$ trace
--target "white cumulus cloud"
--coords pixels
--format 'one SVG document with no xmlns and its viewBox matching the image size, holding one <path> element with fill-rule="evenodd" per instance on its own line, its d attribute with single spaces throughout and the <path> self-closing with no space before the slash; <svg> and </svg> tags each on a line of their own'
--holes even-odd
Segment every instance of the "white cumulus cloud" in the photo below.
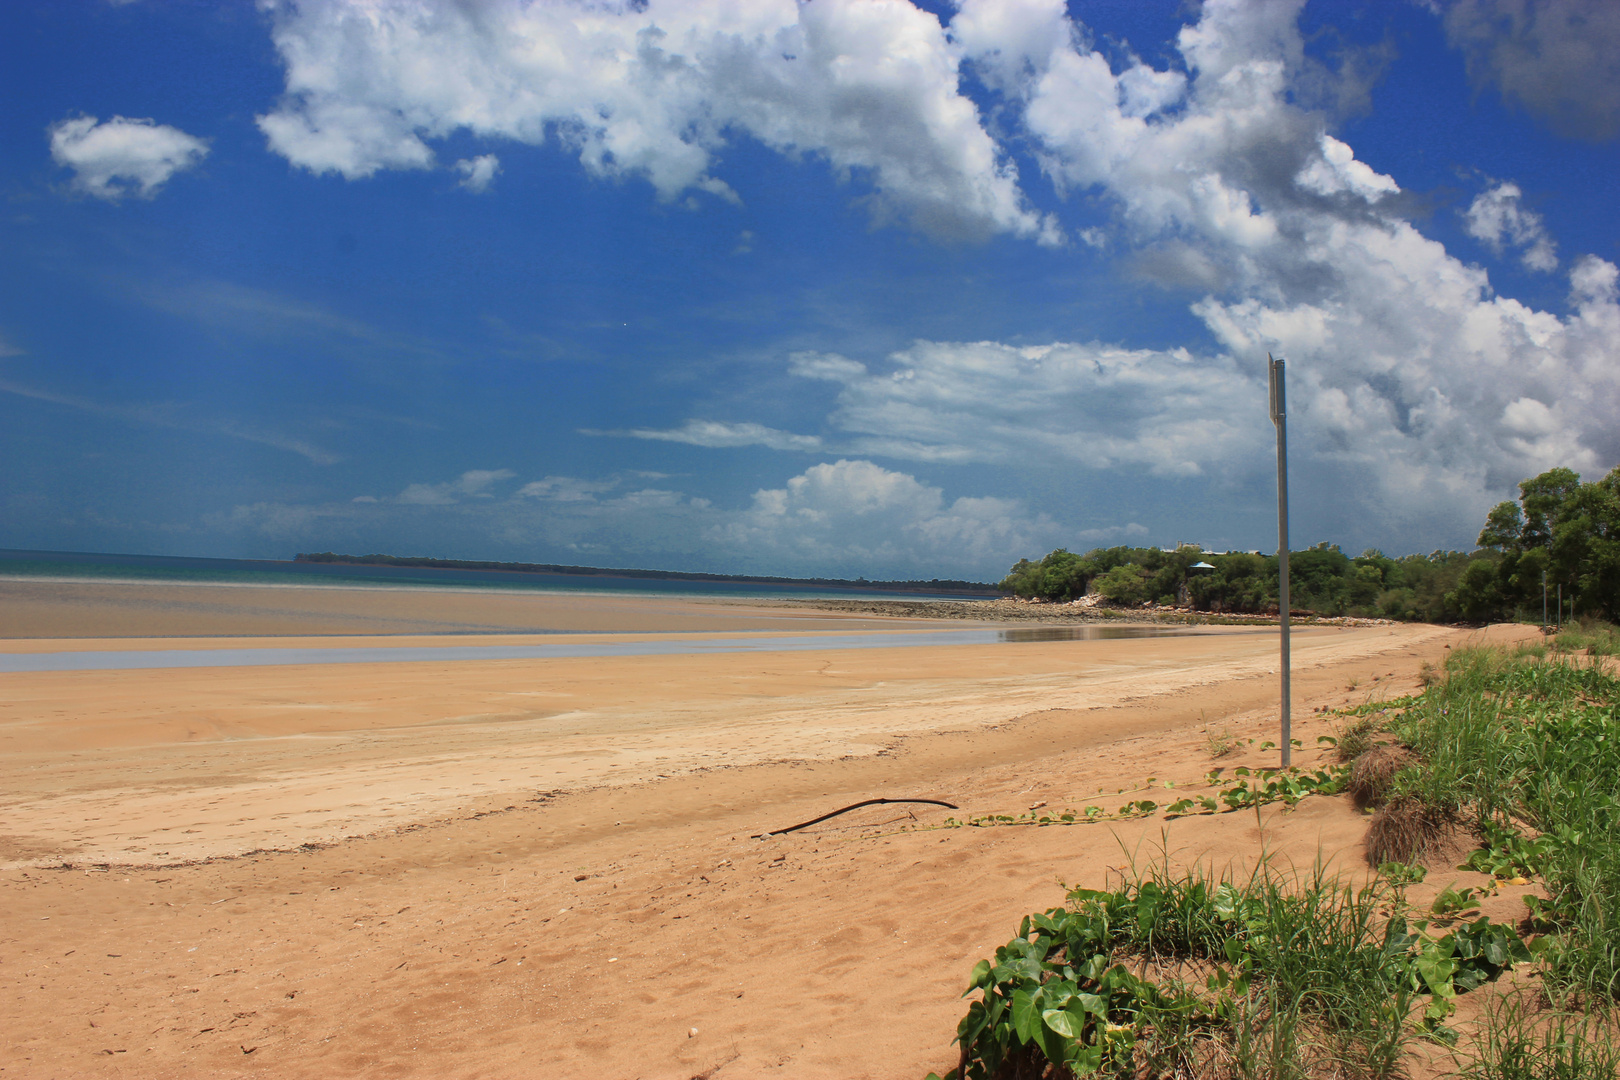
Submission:
<svg viewBox="0 0 1620 1080">
<path fill-rule="evenodd" d="M 433 162 L 432 141 L 454 134 L 568 146 L 596 176 L 644 178 L 666 200 L 700 190 L 735 198 L 722 178 L 727 139 L 745 135 L 787 155 L 812 155 L 867 189 L 878 220 L 900 218 L 944 236 L 1005 232 L 1058 243 L 1061 230 L 1029 208 L 1010 162 L 957 82 L 965 72 L 998 92 L 997 130 L 1028 149 L 1061 196 L 1114 210 L 1107 234 L 1079 233 L 1088 246 L 1103 241 L 1144 278 L 1200 296 L 1191 306 L 1210 336 L 1181 349 L 1078 342 L 921 341 L 885 357 L 803 352 L 789 358 L 790 372 L 836 386 L 825 435 L 799 435 L 751 422 L 702 421 L 614 434 L 716 447 L 750 445 L 845 455 L 838 465 L 818 465 L 727 519 L 663 489 L 598 497 L 597 515 L 659 503 L 701 535 L 814 548 L 824 520 L 859 538 L 860 516 L 837 519 L 831 498 L 885 500 L 890 520 L 913 523 L 857 542 L 859 550 L 897 552 L 928 530 L 976 535 L 976 508 L 871 460 L 1024 467 L 1032 461 L 1176 483 L 1201 478 L 1253 487 L 1264 478 L 1273 434 L 1264 419 L 1263 360 L 1268 350 L 1289 360 L 1296 500 L 1324 532 L 1380 533 L 1402 547 L 1466 543 L 1484 510 L 1525 477 L 1555 465 L 1600 472 L 1620 460 L 1620 320 L 1614 264 L 1590 255 L 1570 259 L 1568 304 L 1543 311 L 1496 293 L 1485 270 L 1458 259 L 1404 218 L 1400 182 L 1330 131 L 1327 115 L 1306 105 L 1360 74 L 1328 71 L 1308 56 L 1297 24 L 1304 0 L 1207 0 L 1176 39 L 1181 62 L 1157 67 L 1111 45 L 1106 55 L 1060 0 L 963 0 L 947 27 L 903 0 L 571 2 L 432 5 L 396 0 L 273 3 L 275 41 L 288 71 L 285 99 L 260 121 L 274 148 L 300 166 L 352 177 Z M 1610 11 L 1559 0 L 1458 0 L 1447 17 L 1457 35 L 1472 13 L 1526 12 L 1515 41 L 1555 43 L 1588 74 L 1610 62 L 1569 40 L 1575 12 L 1595 12 L 1594 41 L 1605 35 Z M 1512 184 L 1496 184 L 1464 212 L 1471 232 L 1545 271 L 1558 266 L 1554 240 Z M 1598 132 L 1612 80 L 1595 80 L 1583 131 Z"/>
<path fill-rule="evenodd" d="M 1373 521 L 1408 543 L 1459 541 L 1487 505 L 1511 493 L 1514 482 L 1554 465 L 1603 470 L 1620 458 L 1620 330 L 1602 259 L 1576 263 L 1568 314 L 1540 311 L 1494 293 L 1484 272 L 1461 262 L 1398 215 L 1398 182 L 1356 158 L 1352 146 L 1323 132 L 1321 117 L 1301 107 L 1294 90 L 1311 72 L 1296 23 L 1302 0 L 1209 0 L 1177 39 L 1189 76 L 1159 71 L 1161 93 L 1145 106 L 1134 88 L 1154 77 L 1140 61 L 1117 72 L 1077 26 L 1063 24 L 1054 0 L 1043 30 L 979 38 L 973 22 L 953 23 L 970 58 L 994 53 L 999 68 L 1024 72 L 1011 91 L 1050 175 L 1067 187 L 1101 195 L 1116 206 L 1142 274 L 1209 292 L 1194 308 L 1226 355 L 1203 359 L 1145 355 L 1131 362 L 1142 378 L 1181 369 L 1224 388 L 1165 402 L 1160 418 L 1114 443 L 1101 439 L 1101 455 L 1132 468 L 1220 470 L 1259 448 L 1241 435 L 1248 421 L 1231 412 L 1268 350 L 1287 356 L 1299 433 L 1294 446 L 1324 513 L 1343 521 Z M 1555 266 L 1552 240 L 1514 192 L 1501 188 L 1469 218 L 1475 229 L 1523 249 L 1523 258 L 1539 269 Z M 880 399 L 891 414 L 907 392 L 853 377 L 836 418 L 856 421 Z M 1167 423 L 1180 416 L 1213 426 L 1204 458 L 1174 450 Z M 938 429 L 914 453 L 965 453 L 965 438 Z M 916 401 L 900 430 L 923 433 L 945 408 Z M 1536 401 L 1554 420 L 1526 427 Z M 1076 431 L 1091 431 L 1094 414 L 1080 411 Z M 974 434 L 980 455 L 1002 442 Z M 1059 392 L 1083 396 L 1077 383 L 1058 381 Z M 984 346 L 958 346 L 952 352 L 986 355 Z M 931 382 L 949 369 L 935 363 L 925 373 Z"/>
<path fill-rule="evenodd" d="M 1017 552 L 1031 550 L 1058 535 L 1055 525 L 1043 518 L 1031 518 L 1016 501 L 991 497 L 963 497 L 947 502 L 942 489 L 925 484 L 908 474 L 888 470 L 867 460 L 843 460 L 815 465 L 791 479 L 781 488 L 756 491 L 751 508 L 705 529 L 705 536 L 726 547 L 793 564 L 842 567 L 847 574 L 863 566 L 998 565 Z"/>
<path fill-rule="evenodd" d="M 1032 460 L 1065 462 L 1096 470 L 1129 469 L 1167 477 L 1224 472 L 1233 461 L 1243 461 L 1264 444 L 1265 434 L 1244 416 L 1255 384 L 1229 359 L 1204 360 L 1181 350 L 1167 352 L 1070 343 L 1018 347 L 996 342 L 919 342 L 890 356 L 878 370 L 832 354 L 795 354 L 789 368 L 795 375 L 838 383 L 841 389 L 829 424 L 849 434 L 853 452 L 922 461 L 1009 464 Z"/>
<path fill-rule="evenodd" d="M 602 480 L 587 480 L 579 478 L 558 476 L 549 476 L 525 484 L 517 492 L 518 497 L 560 502 L 590 502 L 618 487 L 620 482 L 617 478 Z"/>
<path fill-rule="evenodd" d="M 206 141 L 171 126 L 158 124 L 150 119 L 134 119 L 116 116 L 102 123 L 92 116 L 80 116 L 59 121 L 48 129 L 52 158 L 59 165 L 74 170 L 74 186 L 90 195 L 113 201 L 131 194 L 149 198 L 175 174 L 194 167 L 209 153 Z"/>
<path fill-rule="evenodd" d="M 1139 274 L 1207 294 L 1193 305 L 1216 348 L 1138 349 L 1113 344 L 921 341 L 883 358 L 806 351 L 790 357 L 789 371 L 839 388 L 826 426 L 840 436 L 799 436 L 755 424 L 701 422 L 632 434 L 705 446 L 759 445 L 906 461 L 1017 466 L 1033 460 L 1148 477 L 1257 483 L 1265 476 L 1272 434 L 1263 417 L 1263 358 L 1268 350 L 1289 359 L 1300 504 L 1326 529 L 1379 530 L 1405 546 L 1465 542 L 1484 507 L 1511 493 L 1516 481 L 1555 465 L 1602 470 L 1620 458 L 1620 332 L 1608 262 L 1590 257 L 1574 262 L 1568 310 L 1543 312 L 1496 293 L 1483 269 L 1463 263 L 1401 216 L 1400 184 L 1325 130 L 1323 116 L 1300 105 L 1300 82 L 1325 78 L 1305 53 L 1297 22 L 1303 0 L 1209 0 L 1177 39 L 1185 70 L 1104 56 L 1058 0 L 965 0 L 948 27 L 949 42 L 972 72 L 1007 97 L 1003 122 L 1029 139 L 1048 176 L 1072 198 L 1083 193 L 1118 211 L 1118 236 Z M 1488 243 L 1511 245 L 1533 269 L 1556 268 L 1555 242 L 1512 184 L 1497 184 L 1467 210 L 1469 229 Z"/>
<path fill-rule="evenodd" d="M 784 154 L 820 157 L 841 177 L 860 176 L 877 220 L 901 219 L 938 234 L 969 235 L 1009 232 L 1057 241 L 1058 233 L 1025 205 L 1014 168 L 986 131 L 973 103 L 958 90 L 958 58 L 937 19 L 904 0 L 750 0 L 649 0 L 645 3 L 507 0 L 485 4 L 426 4 L 413 0 L 269 0 L 274 41 L 287 71 L 285 98 L 258 121 L 272 148 L 299 166 L 356 180 L 382 169 L 429 167 L 436 156 L 429 143 L 458 131 L 535 145 L 553 140 L 573 150 L 587 170 L 602 177 L 643 177 L 665 201 L 697 189 L 731 200 L 738 196 L 716 172 L 730 134 L 747 135 Z"/>
<path fill-rule="evenodd" d="M 494 154 L 485 154 L 469 159 L 460 159 L 454 165 L 455 170 L 461 174 L 462 179 L 458 182 L 461 187 L 475 193 L 483 193 L 489 189 L 500 170 L 499 157 Z"/>
<path fill-rule="evenodd" d="M 407 486 L 393 501 L 409 505 L 455 505 L 467 499 L 491 499 L 495 497 L 493 492 L 489 490 L 497 482 L 515 477 L 515 473 L 505 469 L 491 470 L 469 470 L 453 481 L 435 484 L 415 483 Z"/>
<path fill-rule="evenodd" d="M 1195 308 L 1224 350 L 1211 355 L 1060 342 L 1034 347 L 992 342 L 918 342 L 871 365 L 829 354 L 796 354 L 789 371 L 840 387 L 828 425 L 844 433 L 848 452 L 899 460 L 1022 467 L 1028 463 L 1161 478 L 1204 478 L 1218 484 L 1263 481 L 1271 464 L 1272 430 L 1265 420 L 1263 359 L 1268 351 L 1289 359 L 1291 445 L 1299 508 L 1325 531 L 1378 532 L 1411 547 L 1464 543 L 1485 509 L 1524 478 L 1561 464 L 1583 472 L 1604 471 L 1620 456 L 1620 312 L 1615 265 L 1588 255 L 1571 270 L 1571 313 L 1557 316 L 1490 293 L 1484 272 L 1463 265 L 1408 227 L 1340 236 L 1332 230 L 1317 240 L 1350 277 L 1343 287 L 1304 301 L 1204 299 Z"/>
<path fill-rule="evenodd" d="M 1548 272 L 1557 268 L 1556 246 L 1546 231 L 1541 216 L 1521 206 L 1522 192 L 1516 184 L 1504 181 L 1477 195 L 1464 214 L 1467 232 L 1500 252 L 1505 244 L 1522 249 L 1521 260 L 1527 268 Z"/>
<path fill-rule="evenodd" d="M 1323 195 L 1333 195 L 1348 192 L 1358 196 L 1370 203 L 1376 203 L 1385 195 L 1398 193 L 1400 189 L 1391 177 L 1378 173 L 1363 162 L 1357 161 L 1349 145 L 1324 133 L 1319 138 L 1321 155 L 1310 160 L 1297 179 L 1301 186 Z"/>
<path fill-rule="evenodd" d="M 1572 272 L 1571 314 L 1559 317 L 1492 294 L 1483 273 L 1464 267 L 1435 244 L 1406 229 L 1363 232 L 1355 246 L 1329 245 L 1355 279 L 1340 294 L 1287 304 L 1206 300 L 1198 309 L 1225 347 L 1245 356 L 1273 351 L 1292 360 L 1290 386 L 1308 441 L 1290 443 L 1313 458 L 1316 481 L 1338 501 L 1419 539 L 1464 535 L 1488 505 L 1524 478 L 1561 464 L 1583 472 L 1601 471 L 1620 458 L 1620 433 L 1611 420 L 1620 410 L 1620 313 L 1611 290 L 1613 265 L 1588 256 Z"/>
</svg>

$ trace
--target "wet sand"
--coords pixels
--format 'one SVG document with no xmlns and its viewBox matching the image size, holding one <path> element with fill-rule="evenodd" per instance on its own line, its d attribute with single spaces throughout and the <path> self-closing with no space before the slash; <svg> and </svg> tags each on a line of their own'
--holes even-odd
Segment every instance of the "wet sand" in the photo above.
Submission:
<svg viewBox="0 0 1620 1080">
<path fill-rule="evenodd" d="M 240 637 L 539 634 L 578 632 L 689 632 L 790 631 L 891 627 L 898 620 L 828 612 L 773 601 L 763 605 L 734 600 L 609 593 L 554 593 L 535 590 L 322 585 L 312 586 L 63 581 L 0 578 L 0 640 Z"/>
<path fill-rule="evenodd" d="M 973 814 L 1119 801 L 1119 788 L 1196 784 L 1209 766 L 1207 734 L 1223 730 L 1258 740 L 1222 765 L 1274 762 L 1257 742 L 1274 735 L 1275 637 L 1235 633 L 1183 638 L 815 652 L 8 674 L 0 678 L 0 1068 L 18 1076 L 919 1076 L 949 1067 L 964 973 L 1026 914 L 1062 900 L 1057 880 L 1092 885 L 1163 844 L 1177 860 L 1245 861 L 1261 849 L 1310 863 L 1320 852 L 1355 869 L 1363 822 L 1340 800 L 1309 800 L 1293 812 L 1067 828 L 895 832 L 941 821 L 948 810 L 878 806 L 767 842 L 749 838 L 866 797 L 943 797 Z M 1331 726 L 1311 709 L 1410 689 L 1420 666 L 1470 635 L 1431 626 L 1310 630 L 1295 639 L 1296 733 L 1308 747 Z M 91 628 L 58 617 L 51 641 L 14 639 L 4 649 L 92 648 Z M 278 601 L 282 628 L 308 634 L 308 618 L 336 617 L 324 597 Z M 504 603 L 457 600 L 469 625 L 511 616 Z M 264 602 L 236 630 L 264 634 Z M 669 619 L 753 618 L 735 610 Z"/>
</svg>

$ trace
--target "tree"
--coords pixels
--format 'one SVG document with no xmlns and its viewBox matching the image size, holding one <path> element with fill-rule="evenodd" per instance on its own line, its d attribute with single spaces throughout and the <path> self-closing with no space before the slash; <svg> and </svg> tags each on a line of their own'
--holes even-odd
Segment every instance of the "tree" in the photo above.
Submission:
<svg viewBox="0 0 1620 1080">
<path fill-rule="evenodd" d="M 1569 494 L 1562 505 L 1551 543 L 1553 566 L 1563 579 L 1574 583 L 1579 609 L 1601 613 L 1612 622 L 1620 622 L 1620 466 L 1598 481 L 1581 485 Z"/>
<path fill-rule="evenodd" d="M 1149 598 L 1147 575 L 1136 564 L 1121 564 L 1109 570 L 1095 579 L 1094 584 L 1098 593 L 1112 603 L 1125 606 L 1139 606 Z"/>
<path fill-rule="evenodd" d="M 1500 503 L 1488 513 L 1474 553 L 1441 550 L 1392 558 L 1373 548 L 1350 560 L 1335 544 L 1323 543 L 1291 555 L 1292 602 L 1324 614 L 1376 614 L 1404 620 L 1487 622 L 1516 614 L 1540 616 L 1543 577 L 1561 589 L 1577 614 L 1592 613 L 1620 623 L 1620 470 L 1619 466 L 1597 482 L 1585 483 L 1569 468 L 1557 468 L 1521 482 L 1519 500 Z M 1037 562 L 1019 560 L 1001 586 L 1020 595 L 1066 601 L 1095 591 L 1113 604 L 1130 607 L 1150 600 L 1171 601 L 1183 591 L 1198 610 L 1225 612 L 1276 611 L 1278 592 L 1278 559 L 1242 553 L 1207 556 L 1214 569 L 1189 574 L 1189 568 L 1205 555 L 1197 550 L 1118 547 L 1091 550 L 1082 556 L 1059 548 Z"/>
<path fill-rule="evenodd" d="M 1353 565 L 1336 544 L 1324 542 L 1292 554 L 1290 568 L 1291 606 L 1317 611 L 1330 615 L 1342 614 L 1346 608 L 1347 579 Z"/>
<path fill-rule="evenodd" d="M 1598 613 L 1612 621 L 1620 621 L 1620 470 L 1619 466 L 1597 482 L 1581 483 L 1579 475 L 1565 467 L 1551 470 L 1521 483 L 1519 504 L 1501 503 L 1491 511 L 1479 538 L 1480 547 L 1503 554 L 1497 572 L 1500 603 L 1536 608 L 1544 571 L 1552 584 L 1561 586 L 1577 612 Z"/>
<path fill-rule="evenodd" d="M 1486 524 L 1477 541 L 1478 547 L 1510 553 L 1520 550 L 1521 537 L 1524 531 L 1524 519 L 1518 503 L 1513 501 L 1505 501 L 1493 508 L 1487 516 Z"/>
<path fill-rule="evenodd" d="M 1277 559 L 1246 553 L 1212 557 L 1215 570 L 1194 576 L 1188 582 L 1190 597 L 1194 606 L 1205 611 L 1255 613 L 1275 606 L 1277 597 Z"/>
<path fill-rule="evenodd" d="M 1014 566 L 1000 584 L 1000 588 L 1020 596 L 1041 598 L 1051 600 L 1071 600 L 1085 594 L 1090 580 L 1098 571 L 1096 564 L 1088 557 L 1080 556 L 1060 548 L 1052 552 L 1037 563 L 1024 559 Z"/>
<path fill-rule="evenodd" d="M 1557 468 L 1520 483 L 1520 501 L 1524 511 L 1524 524 L 1519 538 L 1523 549 L 1550 546 L 1558 523 L 1571 496 L 1581 487 L 1579 475 L 1568 468 Z"/>
<path fill-rule="evenodd" d="M 1497 567 L 1486 561 L 1481 560 L 1468 563 L 1455 590 L 1447 596 L 1447 600 L 1466 622 L 1482 623 L 1490 621 L 1499 615 L 1503 606 Z"/>
</svg>

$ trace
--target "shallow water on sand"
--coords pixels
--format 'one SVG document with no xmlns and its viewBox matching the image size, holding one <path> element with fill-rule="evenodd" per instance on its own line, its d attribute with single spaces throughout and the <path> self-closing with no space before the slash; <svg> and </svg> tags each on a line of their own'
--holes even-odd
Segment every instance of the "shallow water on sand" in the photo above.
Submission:
<svg viewBox="0 0 1620 1080">
<path fill-rule="evenodd" d="M 255 647 L 245 648 L 71 651 L 32 653 L 0 653 L 0 673 L 333 664 L 513 660 L 754 652 L 779 652 L 956 645 L 978 645 L 1181 636 L 1207 632 L 1198 626 L 1104 626 L 777 635 L 636 640 L 575 640 L 533 644 L 355 647 Z"/>
</svg>

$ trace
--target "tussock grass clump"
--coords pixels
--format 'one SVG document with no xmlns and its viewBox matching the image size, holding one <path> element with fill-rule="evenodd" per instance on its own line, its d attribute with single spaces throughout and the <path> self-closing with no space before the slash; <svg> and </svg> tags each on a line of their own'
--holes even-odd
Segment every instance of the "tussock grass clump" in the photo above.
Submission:
<svg viewBox="0 0 1620 1080">
<path fill-rule="evenodd" d="M 1379 744 L 1356 756 L 1352 764 L 1347 788 L 1357 808 L 1379 807 L 1384 804 L 1397 776 L 1415 760 L 1411 753 L 1398 746 Z"/>
<path fill-rule="evenodd" d="M 1374 747 L 1376 734 L 1382 729 L 1383 717 L 1373 714 L 1363 714 L 1354 716 L 1336 730 L 1335 756 L 1340 763 L 1352 762 Z"/>
<path fill-rule="evenodd" d="M 1370 823 L 1365 843 L 1368 863 L 1374 866 L 1392 862 L 1409 864 L 1416 863 L 1438 853 L 1453 842 L 1457 831 L 1455 820 L 1443 810 L 1430 805 L 1411 795 L 1403 795 L 1383 806 Z"/>
</svg>

